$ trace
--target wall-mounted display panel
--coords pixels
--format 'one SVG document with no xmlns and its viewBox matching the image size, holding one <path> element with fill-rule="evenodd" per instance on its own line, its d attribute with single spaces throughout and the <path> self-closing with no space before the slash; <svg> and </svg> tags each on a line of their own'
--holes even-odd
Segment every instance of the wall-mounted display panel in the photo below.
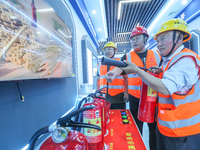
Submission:
<svg viewBox="0 0 200 150">
<path fill-rule="evenodd" d="M 71 30 L 44 0 L 0 0 L 0 43 L 1 41 L 0 50 L 0 81 L 20 80 L 29 79 L 51 78 L 70 77 L 73 75 L 72 64 L 72 32 Z"/>
</svg>

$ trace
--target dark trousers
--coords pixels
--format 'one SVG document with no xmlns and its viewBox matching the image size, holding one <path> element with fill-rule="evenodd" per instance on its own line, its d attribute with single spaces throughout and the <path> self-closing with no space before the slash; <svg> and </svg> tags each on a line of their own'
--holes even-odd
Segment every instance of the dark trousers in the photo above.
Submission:
<svg viewBox="0 0 200 150">
<path fill-rule="evenodd" d="M 120 103 L 111 103 L 111 108 L 109 109 L 126 109 L 126 103 L 124 102 Z"/>
<path fill-rule="evenodd" d="M 129 103 L 130 111 L 132 114 L 132 115 L 141 134 L 142 136 L 143 122 L 141 121 L 137 118 L 139 105 L 139 99 L 136 98 L 130 95 L 129 96 Z M 153 123 L 148 123 L 149 131 L 149 140 L 150 150 L 156 150 L 156 129 L 157 123 L 155 122 Z"/>
<path fill-rule="evenodd" d="M 158 128 L 156 129 L 157 143 L 157 150 L 200 150 L 200 134 L 193 135 L 189 136 L 181 137 L 169 137 L 165 136 L 159 132 Z"/>
</svg>

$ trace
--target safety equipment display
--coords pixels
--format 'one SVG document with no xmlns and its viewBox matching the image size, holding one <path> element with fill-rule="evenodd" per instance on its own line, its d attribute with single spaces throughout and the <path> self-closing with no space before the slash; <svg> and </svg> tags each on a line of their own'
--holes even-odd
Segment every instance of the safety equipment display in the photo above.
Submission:
<svg viewBox="0 0 200 150">
<path fill-rule="evenodd" d="M 147 36 L 149 39 L 149 35 L 148 32 L 146 28 L 142 26 L 138 26 L 134 28 L 133 29 L 131 33 L 130 38 L 130 40 L 133 36 L 137 35 L 142 34 L 148 35 Z"/>
<path fill-rule="evenodd" d="M 138 116 L 137 116 L 140 121 L 149 123 L 153 123 L 155 119 L 155 111 L 157 103 L 157 92 L 148 86 L 146 83 L 142 82 L 142 87 L 140 99 L 138 112 Z M 149 72 L 149 74 L 154 76 L 157 77 L 158 77 L 158 75 L 153 73 Z"/>
<path fill-rule="evenodd" d="M 106 47 L 111 47 L 115 48 L 115 51 L 117 51 L 117 49 L 115 43 L 110 41 L 111 42 L 108 42 L 104 45 L 103 50 L 103 52 Z"/>
<path fill-rule="evenodd" d="M 104 125 L 103 120 L 103 108 L 101 104 L 95 101 L 94 100 L 91 96 L 83 106 L 95 106 L 95 108 L 87 111 L 83 112 L 83 121 L 84 123 L 96 125 L 100 127 L 101 129 Z M 84 130 L 84 134 L 86 137 L 88 141 L 89 149 L 87 150 L 103 150 L 104 148 L 104 129 L 101 130 L 101 131 L 94 129 L 89 128 L 85 128 Z"/>
<path fill-rule="evenodd" d="M 97 129 L 97 131 L 102 129 L 99 126 L 95 125 L 77 122 L 72 121 L 71 118 L 82 112 L 92 109 L 96 108 L 95 107 L 94 105 L 90 106 L 87 106 L 70 113 L 63 117 L 58 119 L 57 123 L 49 126 L 44 127 L 39 130 L 34 134 L 29 142 L 29 150 L 33 150 L 38 138 L 45 133 L 47 133 L 52 132 L 52 136 L 45 140 L 43 144 L 41 145 L 40 150 L 78 150 L 76 149 L 83 150 L 88 150 L 89 147 L 88 142 L 86 136 L 81 133 L 80 132 L 67 129 L 66 127 L 81 127 Z"/>
<path fill-rule="evenodd" d="M 183 38 L 183 43 L 188 41 L 191 37 L 190 30 L 189 32 L 188 24 L 186 23 L 187 22 L 181 19 L 172 19 L 162 24 L 157 33 L 154 37 L 154 40 L 157 40 L 157 36 L 162 33 L 167 31 L 176 30 L 180 31 L 182 32 L 184 37 Z"/>
</svg>

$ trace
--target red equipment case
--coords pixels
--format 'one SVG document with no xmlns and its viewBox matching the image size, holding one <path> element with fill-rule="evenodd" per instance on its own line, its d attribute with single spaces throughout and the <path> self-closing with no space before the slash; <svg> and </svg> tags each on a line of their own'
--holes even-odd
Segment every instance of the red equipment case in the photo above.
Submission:
<svg viewBox="0 0 200 150">
<path fill-rule="evenodd" d="M 107 125 L 108 134 L 104 137 L 104 141 L 106 145 L 106 150 L 146 150 L 146 147 L 142 139 L 140 132 L 139 132 L 134 120 L 129 110 L 110 110 L 110 120 L 108 124 Z M 127 121 L 128 119 L 129 123 L 127 124 L 122 123 L 123 121 L 123 120 Z M 127 115 L 123 115 L 124 117 L 127 116 L 127 119 L 123 119 L 122 118 L 122 114 L 126 114 Z"/>
</svg>

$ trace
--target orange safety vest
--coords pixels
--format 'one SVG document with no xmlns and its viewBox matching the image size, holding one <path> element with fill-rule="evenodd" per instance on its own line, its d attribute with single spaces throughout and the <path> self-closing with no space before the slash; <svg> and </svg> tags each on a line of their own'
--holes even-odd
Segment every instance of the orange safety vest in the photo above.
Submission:
<svg viewBox="0 0 200 150">
<path fill-rule="evenodd" d="M 157 51 L 149 50 L 148 49 L 146 58 L 145 67 L 142 61 L 135 51 L 132 51 L 126 54 L 126 60 L 133 63 L 138 66 L 141 67 L 149 68 L 154 66 L 158 66 L 161 60 L 161 56 Z M 128 93 L 137 98 L 140 98 L 142 82 L 142 79 L 136 74 L 128 74 Z"/>
<path fill-rule="evenodd" d="M 112 83 L 108 83 L 108 94 L 111 96 L 115 96 L 116 95 L 124 92 L 124 80 L 123 76 L 119 76 L 115 78 Z M 100 69 L 98 69 L 100 74 L 100 81 L 99 79 L 100 88 L 106 87 L 107 85 L 107 81 L 105 77 L 105 76 L 108 71 L 107 70 L 107 65 L 101 65 L 101 63 L 99 63 Z M 116 66 L 111 66 L 109 70 L 113 70 L 115 67 Z M 104 92 L 106 92 L 107 94 L 107 87 Z M 117 60 L 121 60 L 118 58 L 114 59 Z"/>
<path fill-rule="evenodd" d="M 157 122 L 159 131 L 164 135 L 166 136 L 173 137 L 179 137 L 192 135 L 200 133 L 200 94 L 199 90 L 200 86 L 200 81 L 198 80 L 192 87 L 189 92 L 188 94 L 178 94 L 174 93 L 171 95 L 164 95 L 160 93 L 158 93 L 159 98 L 158 105 L 158 120 Z M 195 63 L 200 67 L 200 58 L 197 54 L 190 50 L 186 48 L 181 51 L 181 52 L 177 54 L 173 57 L 171 59 L 164 70 L 163 74 L 173 65 L 180 59 L 186 56 L 190 56 L 194 58 L 195 59 Z"/>
</svg>

